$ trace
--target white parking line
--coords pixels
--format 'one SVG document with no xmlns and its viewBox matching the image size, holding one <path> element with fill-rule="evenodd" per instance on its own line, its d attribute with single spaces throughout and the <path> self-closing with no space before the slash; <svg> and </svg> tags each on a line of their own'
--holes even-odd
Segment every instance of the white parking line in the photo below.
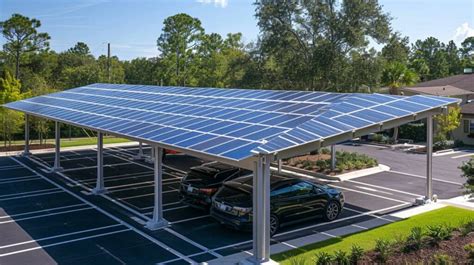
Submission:
<svg viewBox="0 0 474 265">
<path fill-rule="evenodd" d="M 65 169 L 61 172 L 67 172 L 83 170 L 94 169 L 98 167 L 96 166 L 88 166 L 88 167 L 70 168 Z M 103 166 L 106 167 L 111 167 L 118 166 L 129 165 L 133 163 L 117 163 L 115 164 L 107 164 Z"/>
<path fill-rule="evenodd" d="M 335 185 L 328 185 L 334 187 L 338 189 L 341 189 L 350 191 L 362 194 L 368 195 L 374 197 L 381 198 L 387 200 L 393 201 L 401 203 L 407 203 L 407 201 L 404 201 L 396 199 L 383 196 L 366 192 L 353 189 L 339 186 Z"/>
<path fill-rule="evenodd" d="M 41 180 L 36 177 L 31 177 L 27 178 L 24 178 L 15 180 L 7 181 L 2 181 L 1 180 L 0 185 L 5 184 L 20 182 L 35 180 Z"/>
<path fill-rule="evenodd" d="M 352 224 L 351 226 L 365 230 L 368 230 L 369 228 L 361 226 L 356 224 Z"/>
<path fill-rule="evenodd" d="M 424 179 L 426 180 L 426 176 L 422 176 L 414 174 L 397 171 L 392 170 L 388 172 L 391 172 L 402 175 L 414 177 Z M 463 185 L 463 183 L 451 181 L 435 178 L 433 178 L 433 181 L 443 182 L 444 183 L 456 185 Z"/>
<path fill-rule="evenodd" d="M 61 209 L 65 209 L 79 206 L 84 205 L 86 204 L 82 203 L 79 203 L 81 204 L 75 204 L 66 206 L 51 208 L 46 209 L 22 213 L 10 215 L 0 216 L 0 219 L 6 218 L 10 218 L 15 217 L 27 215 L 44 212 L 57 210 Z"/>
<path fill-rule="evenodd" d="M 155 194 L 153 193 L 149 193 L 147 194 L 143 194 L 137 195 L 126 197 L 121 198 L 117 198 L 117 200 L 122 200 L 120 201 L 127 200 L 137 198 L 145 197 L 149 196 L 153 196 Z M 179 190 L 175 189 L 170 189 L 172 190 L 163 191 L 162 193 L 164 194 L 177 191 Z"/>
<path fill-rule="evenodd" d="M 0 198 L 6 197 L 10 197 L 14 195 L 22 195 L 36 193 L 46 192 L 54 190 L 58 190 L 58 188 L 50 188 L 48 189 L 38 190 L 26 192 L 16 193 L 10 194 L 0 195 Z"/>
<path fill-rule="evenodd" d="M 349 182 L 363 185 L 376 188 L 378 189 L 382 189 L 395 192 L 413 196 L 418 197 L 423 196 L 423 195 L 412 193 L 400 190 L 389 188 L 372 184 L 367 183 L 353 180 L 346 180 L 346 182 Z"/>
<path fill-rule="evenodd" d="M 68 233 L 56 235 L 38 239 L 21 242 L 8 245 L 0 246 L 0 249 L 8 248 L 20 245 L 28 244 L 42 241 L 47 240 L 64 237 L 79 234 L 97 231 L 102 230 L 109 228 L 115 227 L 122 226 L 122 224 L 113 224 L 115 225 L 110 225 L 101 227 L 84 230 Z"/>
<path fill-rule="evenodd" d="M 2 177 L 1 176 L 0 181 L 3 181 L 1 182 L 5 181 L 16 180 L 23 179 L 27 178 L 36 177 L 38 176 L 30 175 L 29 176 L 13 177 L 6 178 Z"/>
<path fill-rule="evenodd" d="M 209 253 L 219 258 L 223 256 L 198 243 L 179 233 L 169 228 L 165 228 L 166 231 L 187 242 L 195 246 L 200 249 L 205 251 L 205 253 Z"/>
<path fill-rule="evenodd" d="M 465 157 L 469 157 L 474 156 L 474 154 L 470 153 L 472 154 L 466 154 L 450 157 L 453 159 L 461 158 Z"/>
<path fill-rule="evenodd" d="M 0 225 L 10 223 L 23 221 L 33 219 L 41 218 L 45 217 L 59 215 L 74 212 L 89 210 L 94 209 L 91 207 L 85 207 L 87 208 L 76 209 L 65 211 L 52 213 L 40 215 L 29 217 L 12 220 L 11 220 L 0 222 Z"/>
<path fill-rule="evenodd" d="M 17 199 L 33 197 L 48 195 L 52 194 L 61 193 L 64 191 L 58 190 L 56 191 L 48 192 L 37 194 L 33 194 L 20 196 L 9 198 L 4 198 L 0 199 L 0 201 L 14 200 Z"/>
<path fill-rule="evenodd" d="M 357 188 L 373 192 L 383 193 L 384 194 L 393 195 L 393 193 L 382 191 L 377 190 L 372 188 L 361 186 L 354 185 L 356 186 L 354 187 L 358 187 Z"/>
<path fill-rule="evenodd" d="M 179 220 L 177 221 L 169 222 L 169 224 L 176 224 L 189 221 L 194 220 L 200 219 L 208 217 L 210 217 L 210 215 L 202 215 L 204 216 L 199 216 L 186 219 Z"/>
<path fill-rule="evenodd" d="M 15 157 L 9 157 L 13 160 L 24 167 L 28 169 L 32 172 L 36 174 L 50 183 L 63 190 L 72 196 L 91 206 L 100 212 L 119 223 L 129 228 L 128 230 L 132 230 L 140 235 L 145 238 L 166 250 L 190 263 L 194 263 L 194 261 L 183 254 L 171 248 L 165 244 L 153 237 L 138 229 L 134 227 L 128 223 L 122 220 L 102 209 L 98 207 L 74 193 L 66 189 L 55 182 L 45 177 L 35 170 L 14 158 Z"/>
<path fill-rule="evenodd" d="M 0 253 L 0 257 L 2 257 L 9 256 L 26 252 L 34 251 L 35 250 L 42 249 L 59 245 L 61 245 L 70 243 L 89 239 L 105 236 L 124 232 L 129 231 L 132 229 L 129 228 L 116 231 L 99 234 L 94 235 L 86 237 L 70 240 L 65 241 L 57 243 L 49 244 L 35 247 L 7 253 L 1 254 Z"/>
</svg>

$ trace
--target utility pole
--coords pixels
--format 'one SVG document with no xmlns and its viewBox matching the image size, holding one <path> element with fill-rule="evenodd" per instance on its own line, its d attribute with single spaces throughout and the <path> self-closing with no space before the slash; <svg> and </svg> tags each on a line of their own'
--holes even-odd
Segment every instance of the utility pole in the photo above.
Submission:
<svg viewBox="0 0 474 265">
<path fill-rule="evenodd" d="M 110 43 L 108 43 L 108 47 L 107 62 L 107 70 L 108 78 L 108 82 L 111 83 L 111 63 L 110 59 L 111 55 Z"/>
</svg>

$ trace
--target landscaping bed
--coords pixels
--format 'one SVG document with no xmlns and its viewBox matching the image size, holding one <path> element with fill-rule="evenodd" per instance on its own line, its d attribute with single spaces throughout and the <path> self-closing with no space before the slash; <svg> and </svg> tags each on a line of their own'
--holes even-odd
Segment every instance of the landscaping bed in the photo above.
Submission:
<svg viewBox="0 0 474 265">
<path fill-rule="evenodd" d="M 7 152 L 16 151 L 20 151 L 24 150 L 24 145 L 12 145 L 10 146 L 1 146 L 0 148 L 0 152 Z M 29 147 L 30 150 L 54 148 L 54 144 L 30 144 Z"/>
<path fill-rule="evenodd" d="M 464 249 L 466 245 L 474 242 L 474 211 L 449 206 L 443 208 L 411 217 L 407 219 L 389 224 L 369 230 L 340 237 L 333 238 L 303 247 L 274 255 L 271 258 L 283 264 L 368 264 L 473 264 L 469 257 L 469 251 Z M 440 263 L 447 260 L 447 263 Z"/>
<path fill-rule="evenodd" d="M 374 167 L 378 165 L 377 160 L 366 155 L 353 152 L 339 151 L 336 152 L 336 166 L 334 170 L 331 170 L 331 157 L 329 149 L 321 149 L 319 153 L 313 153 L 288 159 L 283 161 L 283 165 L 286 166 L 293 167 L 327 175 L 333 175 L 350 172 L 356 170 Z"/>
</svg>

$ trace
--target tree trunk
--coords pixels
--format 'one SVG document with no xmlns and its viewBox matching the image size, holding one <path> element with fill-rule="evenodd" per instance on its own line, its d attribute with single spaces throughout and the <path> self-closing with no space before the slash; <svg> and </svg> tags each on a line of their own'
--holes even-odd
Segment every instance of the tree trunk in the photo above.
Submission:
<svg viewBox="0 0 474 265">
<path fill-rule="evenodd" d="M 18 50 L 17 49 L 15 57 L 16 63 L 15 73 L 15 77 L 18 81 L 19 77 L 20 69 L 19 70 L 20 62 L 20 51 Z"/>
</svg>

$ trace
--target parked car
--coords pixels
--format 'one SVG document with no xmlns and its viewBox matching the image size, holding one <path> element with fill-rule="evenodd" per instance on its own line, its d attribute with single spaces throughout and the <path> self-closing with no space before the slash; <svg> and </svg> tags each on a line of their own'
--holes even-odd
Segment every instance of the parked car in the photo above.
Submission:
<svg viewBox="0 0 474 265">
<path fill-rule="evenodd" d="M 212 202 L 211 198 L 217 191 L 221 187 L 224 182 L 246 175 L 252 174 L 251 171 L 216 162 L 209 162 L 196 167 L 192 167 L 190 171 L 182 178 L 180 188 L 180 196 L 183 202 L 191 206 L 203 209 L 208 210 Z"/>
<path fill-rule="evenodd" d="M 343 209 L 344 203 L 344 197 L 342 192 L 333 188 L 306 180 L 297 178 L 289 178 L 276 175 L 272 175 L 271 178 L 270 210 L 271 214 L 270 219 L 270 232 L 272 236 L 277 232 L 280 227 L 299 222 L 315 218 L 323 218 L 328 221 L 334 220 L 339 216 Z M 240 230 L 252 230 L 252 176 L 245 176 L 224 183 L 223 187 L 214 195 L 211 210 L 211 216 L 224 225 Z"/>
</svg>

